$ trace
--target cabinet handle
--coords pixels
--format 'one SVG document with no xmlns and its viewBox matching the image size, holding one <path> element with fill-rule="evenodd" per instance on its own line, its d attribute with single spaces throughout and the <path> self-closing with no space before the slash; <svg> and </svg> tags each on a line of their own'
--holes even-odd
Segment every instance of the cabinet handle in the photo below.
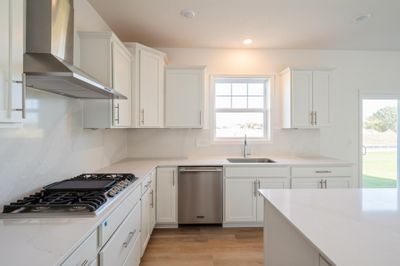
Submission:
<svg viewBox="0 0 400 266">
<path fill-rule="evenodd" d="M 127 240 L 123 243 L 123 247 L 126 248 L 127 248 L 129 244 L 136 232 L 136 228 L 133 232 L 129 232 Z"/>
<path fill-rule="evenodd" d="M 326 190 L 327 188 L 327 180 L 324 180 L 324 184 Z"/>
<path fill-rule="evenodd" d="M 313 125 L 313 112 L 310 112 L 310 124 Z"/>
<path fill-rule="evenodd" d="M 315 173 L 332 173 L 332 171 L 328 170 L 319 170 L 315 171 Z"/>
<path fill-rule="evenodd" d="M 141 120 L 141 124 L 144 125 L 145 117 L 145 111 L 143 108 L 141 111 L 141 115 L 142 119 Z"/>
<path fill-rule="evenodd" d="M 24 73 L 22 73 L 22 80 L 20 81 L 11 81 L 14 83 L 18 84 L 22 84 L 22 104 L 21 108 L 17 108 L 11 110 L 13 111 L 21 111 L 22 120 L 26 118 L 26 93 L 27 89 L 26 78 L 26 74 Z"/>
<path fill-rule="evenodd" d="M 317 117 L 317 113 L 315 110 L 314 114 L 315 118 L 314 121 L 315 119 L 314 123 L 316 123 L 313 125 L 317 125 L 318 123 Z"/>
<path fill-rule="evenodd" d="M 116 115 L 117 113 L 117 118 L 116 116 L 115 121 L 118 125 L 120 122 L 120 109 L 119 102 L 115 107 L 116 111 L 117 109 Z"/>
<path fill-rule="evenodd" d="M 323 180 L 321 179 L 319 183 L 320 183 L 320 187 L 322 190 L 323 186 Z"/>
<path fill-rule="evenodd" d="M 255 198 L 257 195 L 257 181 L 254 181 L 253 183 L 253 187 L 254 191 L 253 190 L 254 194 Z"/>
<path fill-rule="evenodd" d="M 89 261 L 87 260 L 89 259 L 85 259 L 82 263 L 81 266 L 83 266 L 87 265 Z"/>
<path fill-rule="evenodd" d="M 175 186 L 175 170 L 173 170 L 173 186 Z"/>
<path fill-rule="evenodd" d="M 154 208 L 154 192 L 152 189 L 150 193 L 151 195 L 151 205 L 150 203 L 151 208 Z"/>
</svg>

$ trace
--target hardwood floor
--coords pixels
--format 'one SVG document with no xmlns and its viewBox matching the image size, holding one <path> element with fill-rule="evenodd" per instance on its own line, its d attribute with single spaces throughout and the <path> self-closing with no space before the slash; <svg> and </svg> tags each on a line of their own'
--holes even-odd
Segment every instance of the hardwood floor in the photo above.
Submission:
<svg viewBox="0 0 400 266">
<path fill-rule="evenodd" d="M 263 265 L 263 233 L 262 228 L 233 228 L 211 227 L 185 227 L 177 229 L 155 229 L 153 233 L 141 262 L 140 266 L 257 266 Z"/>
</svg>

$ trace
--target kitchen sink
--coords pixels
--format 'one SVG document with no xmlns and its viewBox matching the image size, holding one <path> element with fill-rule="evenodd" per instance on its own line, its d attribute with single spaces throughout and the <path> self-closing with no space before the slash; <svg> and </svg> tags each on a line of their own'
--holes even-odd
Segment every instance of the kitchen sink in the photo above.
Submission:
<svg viewBox="0 0 400 266">
<path fill-rule="evenodd" d="M 268 158 L 228 158 L 227 160 L 232 163 L 275 163 L 275 161 Z"/>
</svg>

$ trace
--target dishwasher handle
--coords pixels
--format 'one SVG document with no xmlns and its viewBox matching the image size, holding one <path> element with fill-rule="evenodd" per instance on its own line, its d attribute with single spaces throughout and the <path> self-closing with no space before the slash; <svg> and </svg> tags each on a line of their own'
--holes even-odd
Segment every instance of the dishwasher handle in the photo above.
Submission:
<svg viewBox="0 0 400 266">
<path fill-rule="evenodd" d="M 222 172 L 222 167 L 180 167 L 179 170 L 179 172 Z"/>
</svg>

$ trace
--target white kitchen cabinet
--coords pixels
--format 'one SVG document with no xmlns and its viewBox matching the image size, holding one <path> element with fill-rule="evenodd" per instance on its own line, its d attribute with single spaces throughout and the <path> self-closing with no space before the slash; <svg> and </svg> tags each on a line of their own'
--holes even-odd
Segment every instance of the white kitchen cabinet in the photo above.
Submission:
<svg viewBox="0 0 400 266">
<path fill-rule="evenodd" d="M 99 254 L 99 266 L 119 265 L 123 265 L 130 252 L 134 249 L 135 240 L 140 239 L 141 214 L 140 210 L 141 208 L 138 203 L 134 208 L 128 215 L 107 243 L 102 249 Z"/>
<path fill-rule="evenodd" d="M 133 66 L 132 71 L 134 94 L 133 123 L 134 127 L 141 128 L 160 128 L 164 127 L 164 71 L 166 56 L 165 54 L 157 50 L 145 46 L 138 43 L 125 43 L 126 47 L 130 50 L 133 57 Z"/>
<path fill-rule="evenodd" d="M 259 178 L 257 181 L 257 185 L 258 189 L 283 189 L 290 188 L 290 182 L 288 178 Z M 264 219 L 264 197 L 259 193 L 257 193 L 257 221 L 261 223 Z"/>
<path fill-rule="evenodd" d="M 64 266 L 68 266 L 85 265 L 90 266 L 90 265 L 94 266 L 98 264 L 96 263 L 95 263 L 97 259 L 97 232 L 95 231 L 75 250 L 73 254 L 66 259 L 61 265 Z"/>
<path fill-rule="evenodd" d="M 257 195 L 256 178 L 226 178 L 225 181 L 225 217 L 224 222 L 235 222 L 239 223 L 244 222 L 253 222 L 257 220 Z"/>
<path fill-rule="evenodd" d="M 160 167 L 157 168 L 156 189 L 156 222 L 157 226 L 177 226 L 177 185 L 177 171 L 176 167 L 168 167 L 166 168 Z"/>
<path fill-rule="evenodd" d="M 205 67 L 206 66 L 201 66 L 197 67 L 166 67 L 165 88 L 165 127 L 170 128 L 203 128 L 204 104 Z"/>
<path fill-rule="evenodd" d="M 23 86 L 23 60 L 24 48 L 25 0 L 2 0 L 0 3 L 0 87 L 0 128 L 21 126 L 24 118 L 25 106 L 25 96 L 26 92 Z"/>
<path fill-rule="evenodd" d="M 149 232 L 151 236 L 156 223 L 156 171 L 153 171 L 151 174 L 150 196 L 150 228 Z"/>
<path fill-rule="evenodd" d="M 155 217 L 154 194 L 154 189 L 153 191 L 154 186 L 153 182 L 155 182 L 155 172 L 153 171 L 145 178 L 142 184 L 141 210 L 141 250 L 141 255 L 143 255 L 146 248 L 155 224 Z"/>
<path fill-rule="evenodd" d="M 283 128 L 318 128 L 325 127 L 330 125 L 330 100 L 329 96 L 330 92 L 330 70 L 304 69 L 295 69 L 287 68 L 281 73 L 280 84 L 283 101 Z"/>
<path fill-rule="evenodd" d="M 132 57 L 128 50 L 112 32 L 79 32 L 80 46 L 80 68 L 104 84 L 113 88 L 129 99 L 95 100 L 85 100 L 84 105 L 84 128 L 127 128 L 131 127 L 132 113 L 132 86 L 131 71 Z"/>
<path fill-rule="evenodd" d="M 292 167 L 291 175 L 292 177 L 292 181 L 291 188 L 311 188 L 315 189 L 320 188 L 326 189 L 327 188 L 350 188 L 351 186 L 352 167 L 346 166 L 308 166 L 304 167 Z"/>
</svg>

